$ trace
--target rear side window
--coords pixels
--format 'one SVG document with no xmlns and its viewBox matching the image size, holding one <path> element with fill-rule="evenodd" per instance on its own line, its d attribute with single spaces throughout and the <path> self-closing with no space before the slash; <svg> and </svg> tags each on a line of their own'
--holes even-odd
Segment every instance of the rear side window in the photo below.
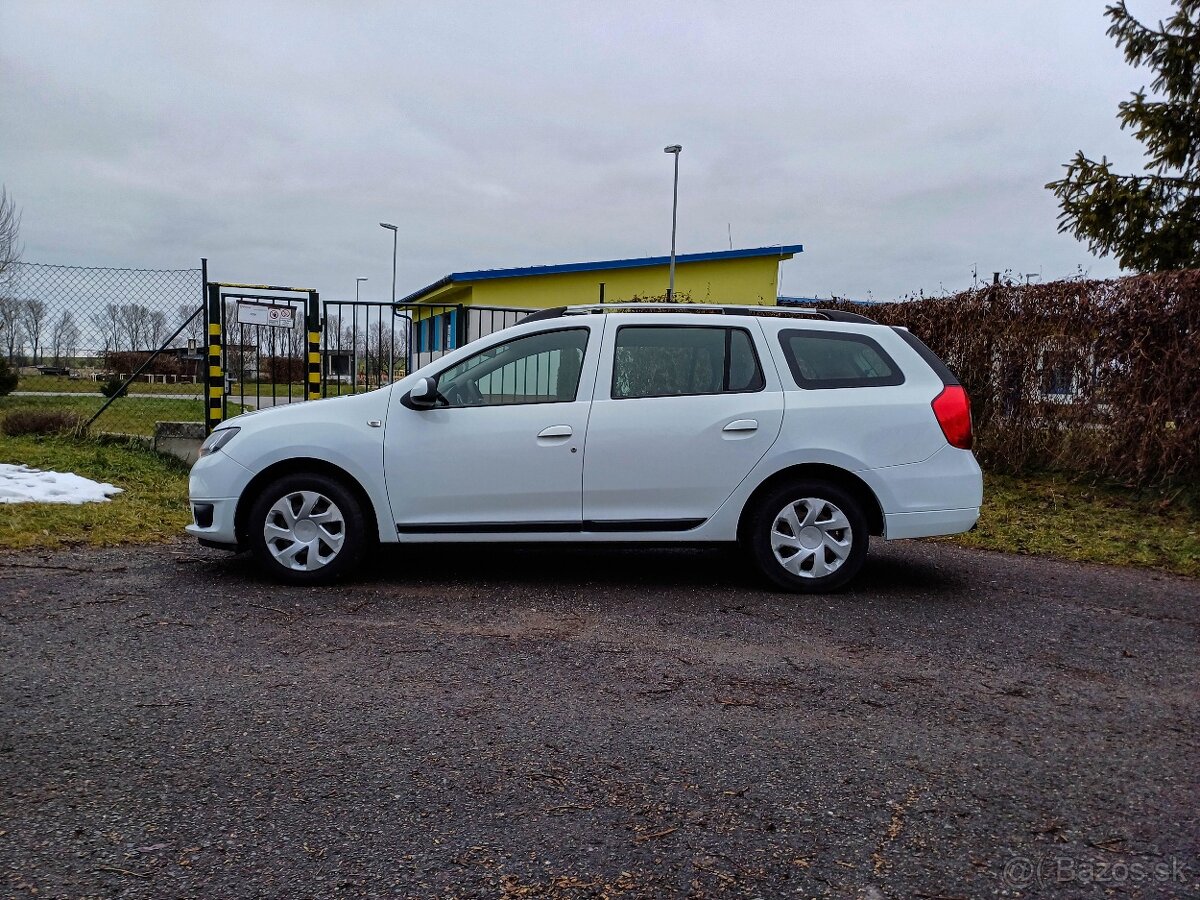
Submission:
<svg viewBox="0 0 1200 900">
<path fill-rule="evenodd" d="M 794 379 L 799 387 L 806 389 L 821 389 L 890 386 L 901 385 L 904 381 L 903 373 L 877 341 L 863 335 L 817 330 L 784 329 L 780 333 L 781 346 Z"/>
<path fill-rule="evenodd" d="M 617 332 L 611 397 L 616 399 L 696 395 L 760 391 L 764 386 L 764 376 L 750 336 L 744 329 L 701 326 L 622 326 Z"/>
</svg>

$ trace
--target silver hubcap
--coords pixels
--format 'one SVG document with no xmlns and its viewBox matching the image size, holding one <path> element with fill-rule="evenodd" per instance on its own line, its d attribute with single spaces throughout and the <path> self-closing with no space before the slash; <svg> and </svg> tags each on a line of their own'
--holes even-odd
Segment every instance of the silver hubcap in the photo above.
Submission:
<svg viewBox="0 0 1200 900">
<path fill-rule="evenodd" d="M 345 524 L 341 511 L 331 500 L 318 492 L 308 491 L 296 491 L 283 496 L 269 509 L 264 526 L 265 543 L 277 562 L 287 568 L 302 571 L 312 571 L 328 565 L 338 554 L 344 542 Z"/>
<path fill-rule="evenodd" d="M 818 578 L 831 574 L 841 567 L 849 555 L 852 545 L 852 530 L 845 514 L 834 504 L 822 499 L 809 497 L 790 502 L 778 512 L 773 521 L 770 538 L 772 550 L 777 561 L 791 574 L 804 578 Z"/>
</svg>

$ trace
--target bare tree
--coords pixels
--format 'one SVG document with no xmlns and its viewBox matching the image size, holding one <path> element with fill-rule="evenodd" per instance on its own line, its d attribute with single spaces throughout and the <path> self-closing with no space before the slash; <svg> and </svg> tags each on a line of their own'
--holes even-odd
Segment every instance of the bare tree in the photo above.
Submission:
<svg viewBox="0 0 1200 900">
<path fill-rule="evenodd" d="M 62 313 L 53 327 L 51 334 L 52 349 L 55 365 L 60 364 L 63 359 L 69 360 L 74 356 L 79 339 L 79 330 L 72 312 L 68 310 Z"/>
<path fill-rule="evenodd" d="M 286 368 L 288 380 L 306 385 L 307 336 L 302 319 L 299 315 L 295 326 L 287 329 L 279 329 L 281 352 L 289 361 Z M 301 389 L 307 390 L 306 386 Z"/>
<path fill-rule="evenodd" d="M 0 185 L 0 338 L 6 347 L 8 362 L 13 363 L 23 346 L 24 341 L 20 323 L 20 306 L 14 295 L 17 270 L 22 250 L 19 238 L 21 216 L 13 200 L 4 187 Z"/>
<path fill-rule="evenodd" d="M 389 383 L 396 378 L 405 366 L 401 337 L 396 330 L 407 323 L 398 324 L 394 321 L 387 321 L 381 316 L 377 322 L 371 325 L 365 339 L 364 358 L 368 383 L 378 386 Z"/>
<path fill-rule="evenodd" d="M 162 342 L 170 333 L 167 328 L 167 319 L 165 314 L 160 311 L 155 311 L 150 313 L 146 321 L 146 330 L 149 341 L 149 349 L 156 349 L 160 346 Z"/>
<path fill-rule="evenodd" d="M 348 378 L 353 379 L 359 363 L 358 343 L 359 331 L 355 324 L 353 315 L 345 318 L 331 313 L 326 319 L 322 339 L 322 353 L 324 372 L 325 376 L 336 376 L 340 381 Z"/>
<path fill-rule="evenodd" d="M 14 363 L 24 344 L 24 338 L 22 326 L 21 303 L 14 297 L 0 293 L 0 338 L 6 347 L 8 363 Z"/>
<path fill-rule="evenodd" d="M 356 332 L 351 322 L 335 314 L 330 314 L 327 318 L 324 331 L 323 341 L 327 349 L 341 351 L 352 351 Z"/>
<path fill-rule="evenodd" d="M 150 310 L 143 305 L 135 303 L 120 304 L 117 308 L 117 319 L 121 341 L 125 350 L 134 351 L 143 350 L 149 336 L 150 326 Z"/>
<path fill-rule="evenodd" d="M 4 187 L 0 185 L 0 293 L 11 293 L 5 289 L 11 285 L 22 250 L 19 238 L 21 219 L 20 212 Z"/>
<path fill-rule="evenodd" d="M 238 382 L 245 382 L 250 379 L 257 377 L 259 364 L 259 347 L 255 340 L 255 326 L 238 323 L 238 304 L 236 300 L 224 298 L 224 325 L 222 333 L 224 338 L 224 372 Z"/>
<path fill-rule="evenodd" d="M 102 337 L 104 355 L 120 350 L 121 321 L 121 308 L 118 304 L 107 303 L 102 312 L 94 314 L 90 317 L 93 325 Z"/>
<path fill-rule="evenodd" d="M 44 301 L 36 299 L 28 299 L 20 304 L 19 313 L 25 336 L 31 351 L 31 361 L 33 365 L 39 364 L 42 339 L 46 324 L 48 312 L 48 307 Z"/>
<path fill-rule="evenodd" d="M 177 307 L 176 314 L 175 327 L 182 325 L 190 319 L 190 323 L 181 336 L 184 340 L 195 340 L 199 352 L 206 352 L 201 349 L 207 346 L 207 342 L 204 338 L 206 319 L 203 315 L 198 315 L 192 318 L 196 311 L 196 307 L 191 304 L 182 304 Z"/>
</svg>

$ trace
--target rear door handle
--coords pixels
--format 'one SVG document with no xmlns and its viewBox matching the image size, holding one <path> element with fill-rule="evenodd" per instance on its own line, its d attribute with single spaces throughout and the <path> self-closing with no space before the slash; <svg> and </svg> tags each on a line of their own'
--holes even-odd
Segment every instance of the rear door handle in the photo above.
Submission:
<svg viewBox="0 0 1200 900">
<path fill-rule="evenodd" d="M 728 423 L 723 429 L 724 432 L 745 432 L 758 430 L 758 422 L 753 419 L 739 419 Z"/>
<path fill-rule="evenodd" d="M 573 432 L 572 428 L 567 425 L 556 425 L 545 428 L 536 436 L 540 439 L 551 438 L 568 438 L 572 436 Z"/>
</svg>

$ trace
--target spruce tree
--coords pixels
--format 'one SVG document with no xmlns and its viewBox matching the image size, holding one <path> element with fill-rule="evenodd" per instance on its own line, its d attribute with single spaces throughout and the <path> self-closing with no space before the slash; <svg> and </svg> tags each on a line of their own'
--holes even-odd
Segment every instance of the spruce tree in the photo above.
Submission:
<svg viewBox="0 0 1200 900">
<path fill-rule="evenodd" d="M 1105 156 L 1097 163 L 1080 151 L 1066 167 L 1066 177 L 1046 185 L 1060 200 L 1059 230 L 1087 242 L 1092 252 L 1115 256 L 1122 267 L 1140 272 L 1200 267 L 1200 0 L 1176 0 L 1174 14 L 1155 28 L 1137 22 L 1121 0 L 1105 10 L 1111 23 L 1107 32 L 1124 51 L 1125 60 L 1134 67 L 1146 66 L 1155 73 L 1148 95 L 1144 87 L 1118 106 L 1121 129 L 1129 129 L 1145 147 L 1146 163 L 1143 175 L 1115 174 Z"/>
</svg>

